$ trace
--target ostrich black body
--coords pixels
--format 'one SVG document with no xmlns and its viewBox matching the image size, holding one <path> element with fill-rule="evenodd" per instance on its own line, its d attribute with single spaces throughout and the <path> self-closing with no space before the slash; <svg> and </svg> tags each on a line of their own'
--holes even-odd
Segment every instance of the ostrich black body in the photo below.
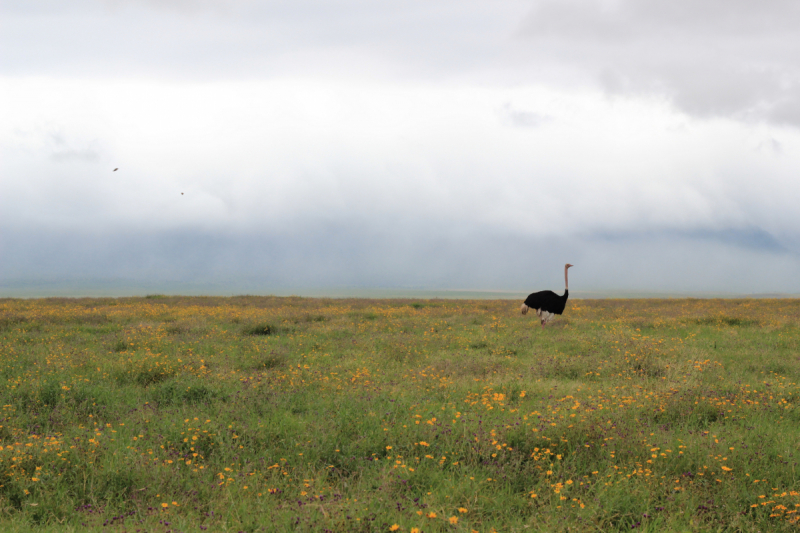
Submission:
<svg viewBox="0 0 800 533">
<path fill-rule="evenodd" d="M 561 315 L 565 308 L 568 297 L 568 290 L 565 290 L 563 297 L 551 291 L 547 290 L 530 294 L 523 303 L 531 309 L 541 309 L 556 314 Z"/>
</svg>

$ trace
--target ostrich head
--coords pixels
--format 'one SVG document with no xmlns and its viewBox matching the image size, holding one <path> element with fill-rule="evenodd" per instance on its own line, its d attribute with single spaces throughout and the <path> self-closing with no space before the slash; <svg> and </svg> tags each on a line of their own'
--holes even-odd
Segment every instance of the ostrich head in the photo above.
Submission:
<svg viewBox="0 0 800 533">
<path fill-rule="evenodd" d="M 565 265 L 565 269 L 567 269 L 573 266 L 575 265 L 573 265 L 568 263 Z"/>
</svg>

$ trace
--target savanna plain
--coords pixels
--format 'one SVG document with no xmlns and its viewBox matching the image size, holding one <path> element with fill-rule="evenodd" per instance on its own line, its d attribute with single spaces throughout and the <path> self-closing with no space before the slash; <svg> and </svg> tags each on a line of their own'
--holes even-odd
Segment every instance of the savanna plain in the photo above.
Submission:
<svg viewBox="0 0 800 533">
<path fill-rule="evenodd" d="M 542 331 L 535 317 L 519 315 L 519 302 L 507 300 L 388 300 L 255 297 L 152 297 L 139 298 L 0 300 L 0 531 L 399 531 L 403 532 L 608 531 L 798 531 L 800 498 L 797 457 L 800 440 L 800 300 L 570 300 L 564 314 Z"/>
</svg>

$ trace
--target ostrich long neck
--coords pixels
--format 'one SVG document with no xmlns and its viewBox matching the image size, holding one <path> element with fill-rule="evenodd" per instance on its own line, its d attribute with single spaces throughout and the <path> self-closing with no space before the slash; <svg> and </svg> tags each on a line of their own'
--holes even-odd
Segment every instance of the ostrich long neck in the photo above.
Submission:
<svg viewBox="0 0 800 533">
<path fill-rule="evenodd" d="M 565 290 L 569 291 L 568 290 L 568 267 L 565 267 Z"/>
</svg>

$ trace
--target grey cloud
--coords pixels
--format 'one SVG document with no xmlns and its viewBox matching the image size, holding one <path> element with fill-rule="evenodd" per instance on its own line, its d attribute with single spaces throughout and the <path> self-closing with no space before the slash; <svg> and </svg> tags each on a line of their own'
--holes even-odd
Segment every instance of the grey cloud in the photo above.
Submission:
<svg viewBox="0 0 800 533">
<path fill-rule="evenodd" d="M 765 150 L 774 154 L 779 155 L 783 152 L 783 146 L 781 142 L 771 136 L 769 139 L 760 143 L 756 148 L 757 151 L 763 151 Z"/>
<path fill-rule="evenodd" d="M 792 243 L 784 243 L 777 237 L 759 227 L 746 227 L 744 228 L 728 228 L 716 230 L 708 229 L 682 230 L 666 229 L 642 232 L 632 231 L 623 231 L 611 233 L 599 233 L 593 234 L 589 237 L 590 241 L 598 240 L 607 242 L 628 243 L 665 241 L 678 242 L 706 243 L 714 245 L 722 245 L 737 249 L 761 252 L 767 252 L 780 255 L 784 254 L 793 255 L 800 258 L 800 249 L 793 249 Z"/>
<path fill-rule="evenodd" d="M 768 112 L 768 116 L 771 121 L 778 124 L 795 125 L 800 124 L 800 97 L 796 97 L 794 98 L 787 98 L 777 103 L 770 108 Z"/>
<path fill-rule="evenodd" d="M 51 146 L 52 152 L 49 159 L 56 162 L 61 162 L 74 160 L 93 161 L 97 160 L 99 155 L 97 151 L 91 148 L 77 149 L 70 147 L 64 135 L 59 132 L 53 132 L 48 135 Z"/>
<path fill-rule="evenodd" d="M 672 233 L 630 234 L 603 239 L 578 237 L 538 238 L 496 232 L 475 226 L 457 232 L 423 223 L 416 227 L 401 223 L 389 230 L 373 231 L 358 223 L 326 223 L 315 219 L 290 231 L 278 233 L 242 233 L 193 231 L 102 233 L 63 233 L 27 229 L 4 237 L 0 244 L 0 290 L 30 280 L 131 280 L 159 282 L 178 280 L 198 286 L 224 286 L 231 290 L 265 292 L 279 288 L 334 287 L 464 289 L 508 290 L 526 292 L 541 289 L 563 290 L 563 263 L 570 262 L 577 265 L 571 275 L 572 290 L 616 290 L 717 291 L 736 293 L 800 292 L 800 280 L 795 276 L 800 263 L 799 254 L 785 251 L 765 232 L 757 230 L 722 230 L 716 233 L 678 234 Z"/>
<path fill-rule="evenodd" d="M 502 121 L 515 127 L 528 128 L 534 128 L 539 127 L 553 120 L 552 116 L 545 114 L 538 113 L 530 111 L 525 111 L 514 109 L 510 103 L 505 103 L 499 114 Z"/>
<path fill-rule="evenodd" d="M 265 79 L 285 75 L 355 75 L 381 78 L 454 79 L 503 84 L 523 82 L 562 83 L 566 80 L 598 83 L 611 95 L 659 95 L 669 98 L 679 109 L 698 117 L 726 116 L 741 120 L 800 126 L 800 63 L 795 59 L 800 45 L 800 5 L 790 0 L 769 0 L 765 2 L 706 0 L 537 0 L 533 6 L 514 0 L 486 3 L 445 0 L 387 3 L 352 0 L 333 4 L 314 0 L 286 2 L 183 0 L 110 0 L 101 4 L 86 0 L 67 4 L 11 2 L 0 8 L 7 21 L 0 35 L 0 61 L 7 73 L 126 78 L 141 76 L 177 79 Z"/>
<path fill-rule="evenodd" d="M 16 100 L 0 152 L 0 285 L 23 279 L 148 279 L 224 285 L 235 278 L 253 287 L 356 286 L 511 289 L 560 288 L 564 262 L 576 263 L 576 288 L 682 289 L 760 292 L 799 290 L 796 194 L 797 132 L 776 128 L 759 131 L 726 121 L 696 122 L 664 109 L 662 99 L 697 117 L 722 117 L 784 125 L 800 125 L 799 6 L 777 2 L 540 0 L 527 20 L 530 4 L 518 0 L 373 2 L 170 0 L 17 3 L 0 5 L 0 87 Z"/>
<path fill-rule="evenodd" d="M 800 63 L 795 59 L 800 45 L 800 3 L 775 0 L 760 2 L 708 0 L 537 0 L 533 7 L 515 0 L 491 2 L 417 1 L 390 4 L 354 0 L 334 4 L 313 0 L 294 2 L 214 2 L 203 0 L 138 1 L 110 0 L 102 4 L 87 1 L 49 4 L 47 9 L 16 2 L 1 8 L 7 21 L 0 35 L 0 61 L 7 73 L 126 78 L 142 76 L 175 79 L 267 79 L 288 75 L 368 76 L 372 78 L 468 80 L 479 83 L 592 83 L 605 89 L 609 95 L 658 95 L 668 98 L 681 110 L 697 117 L 728 117 L 746 121 L 767 121 L 775 124 L 800 125 Z"/>
<path fill-rule="evenodd" d="M 776 237 L 765 231 L 759 228 L 747 228 L 745 229 L 729 229 L 713 231 L 709 230 L 697 231 L 686 234 L 696 239 L 714 241 L 725 244 L 746 249 L 771 252 L 779 254 L 790 252 Z"/>
<path fill-rule="evenodd" d="M 709 41 L 720 35 L 743 37 L 763 37 L 764 32 L 792 33 L 795 29 L 795 22 L 800 16 L 800 6 L 791 0 L 772 0 L 756 3 L 745 0 L 686 0 L 637 2 L 633 0 L 539 0 L 535 5 L 530 23 L 530 30 L 579 36 L 593 40 L 599 37 L 603 40 L 624 41 L 635 35 L 675 35 L 702 32 Z"/>
<path fill-rule="evenodd" d="M 532 52 L 540 60 L 556 60 L 585 73 L 594 73 L 599 83 L 611 94 L 658 94 L 668 97 L 680 110 L 699 117 L 726 116 L 746 120 L 763 120 L 800 126 L 800 65 L 796 58 L 796 50 L 800 49 L 800 5 L 792 1 L 748 2 L 730 2 L 718 0 L 659 0 L 648 2 L 621 0 L 614 2 L 545 0 L 539 2 L 522 29 L 522 35 L 536 47 Z"/>
<path fill-rule="evenodd" d="M 44 132 L 34 130 L 26 132 L 20 131 L 14 132 L 14 136 L 23 144 L 25 139 L 41 139 L 49 152 L 49 160 L 55 162 L 69 162 L 73 161 L 94 162 L 100 160 L 100 152 L 99 143 L 95 140 L 85 141 L 72 139 L 60 130 Z"/>
</svg>

